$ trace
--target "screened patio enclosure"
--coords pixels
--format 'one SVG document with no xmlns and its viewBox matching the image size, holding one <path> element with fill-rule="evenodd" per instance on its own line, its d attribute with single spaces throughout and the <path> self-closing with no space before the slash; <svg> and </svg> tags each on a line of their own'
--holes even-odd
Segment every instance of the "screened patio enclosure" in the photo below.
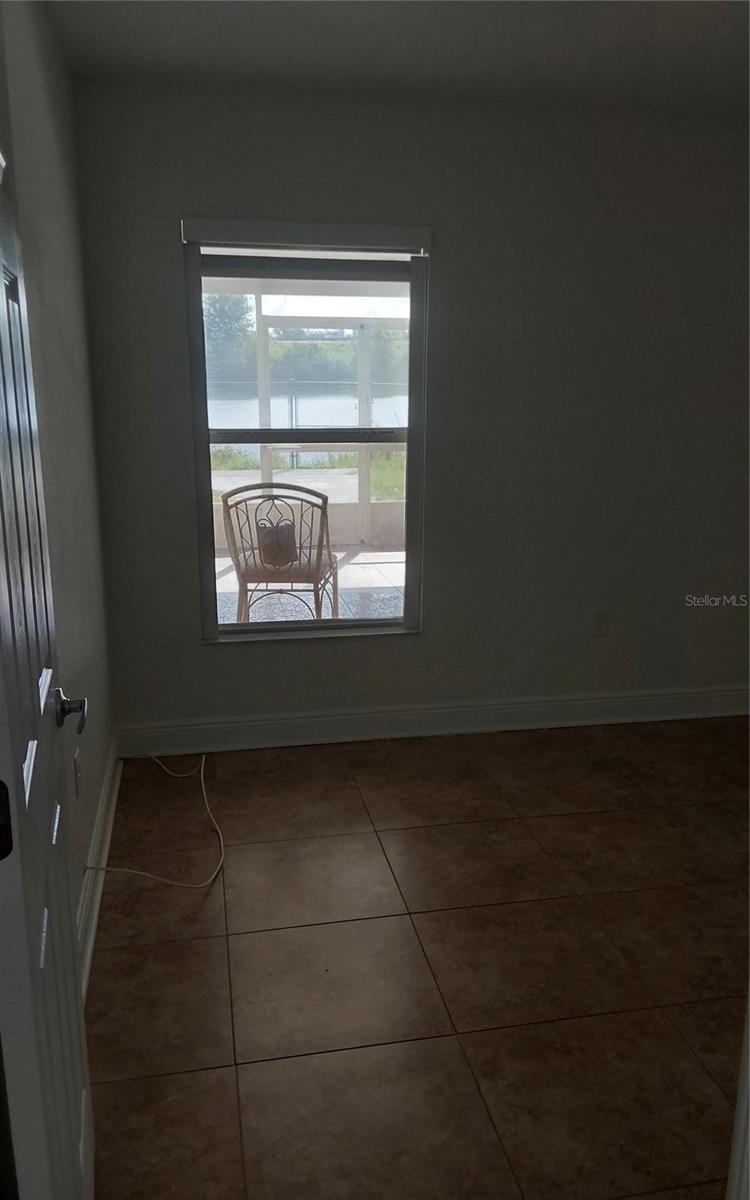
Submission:
<svg viewBox="0 0 750 1200">
<path fill-rule="evenodd" d="M 203 309 L 218 619 L 221 625 L 237 622 L 238 581 L 226 535 L 222 497 L 250 484 L 286 484 L 311 489 L 327 497 L 328 530 L 337 568 L 339 619 L 399 619 L 403 612 L 405 561 L 405 514 L 409 363 L 409 282 L 404 280 L 250 277 L 252 259 L 247 274 L 203 276 Z M 293 585 L 281 583 L 272 594 L 256 597 L 249 610 L 249 621 L 305 620 L 314 614 L 300 597 L 276 593 L 294 591 Z M 330 594 L 322 618 L 334 615 Z"/>
</svg>

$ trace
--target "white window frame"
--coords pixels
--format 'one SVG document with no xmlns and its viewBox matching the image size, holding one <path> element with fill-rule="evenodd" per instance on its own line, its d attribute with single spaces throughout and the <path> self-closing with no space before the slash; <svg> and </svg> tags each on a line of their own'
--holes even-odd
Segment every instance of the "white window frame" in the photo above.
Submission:
<svg viewBox="0 0 750 1200">
<path fill-rule="evenodd" d="M 198 558 L 203 642 L 213 644 L 262 639 L 310 638 L 420 632 L 422 608 L 422 532 L 423 522 L 426 337 L 429 229 L 408 227 L 316 225 L 208 219 L 184 219 L 180 226 L 185 258 L 193 427 L 195 483 L 198 521 Z M 404 429 L 349 427 L 305 430 L 306 443 L 407 443 L 404 611 L 402 617 L 371 619 L 324 619 L 320 621 L 259 622 L 255 628 L 250 625 L 218 624 L 213 515 L 202 291 L 204 271 L 202 249 L 210 251 L 211 247 L 225 248 L 230 256 L 267 249 L 270 254 L 299 250 L 304 257 L 315 251 L 320 258 L 371 258 L 374 274 L 379 260 L 397 258 L 408 261 L 410 290 L 408 426 Z M 300 442 L 300 429 L 221 430 L 222 442 L 258 442 L 258 433 L 278 444 Z M 245 258 L 246 270 L 251 276 L 252 258 Z"/>
</svg>

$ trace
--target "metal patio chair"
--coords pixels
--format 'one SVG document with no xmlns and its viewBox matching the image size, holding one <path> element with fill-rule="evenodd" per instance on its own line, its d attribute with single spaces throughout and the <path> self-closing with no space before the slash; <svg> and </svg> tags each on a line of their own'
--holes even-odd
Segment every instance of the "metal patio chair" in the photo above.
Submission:
<svg viewBox="0 0 750 1200">
<path fill-rule="evenodd" d="M 327 597 L 333 619 L 339 616 L 337 561 L 331 550 L 328 517 L 328 495 L 314 490 L 289 484 L 258 483 L 235 488 L 223 494 L 222 499 L 225 533 L 238 584 L 237 623 L 249 623 L 252 607 L 266 596 L 273 594 L 291 596 L 300 601 L 314 618 L 320 620 L 323 615 L 323 600 Z M 312 596 L 312 606 L 306 597 Z"/>
</svg>

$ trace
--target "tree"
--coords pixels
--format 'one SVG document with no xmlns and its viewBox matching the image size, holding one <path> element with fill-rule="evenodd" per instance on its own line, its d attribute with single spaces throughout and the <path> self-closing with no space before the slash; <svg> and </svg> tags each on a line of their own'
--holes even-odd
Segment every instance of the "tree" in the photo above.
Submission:
<svg viewBox="0 0 750 1200">
<path fill-rule="evenodd" d="M 408 359 L 409 349 L 408 334 L 403 330 L 386 330 L 376 329 L 373 333 L 371 348 L 372 378 L 379 383 L 406 384 L 408 377 Z"/>
<path fill-rule="evenodd" d="M 254 298 L 243 294 L 206 293 L 203 297 L 203 306 L 206 352 L 206 366 L 209 388 L 223 390 L 226 399 L 238 387 L 245 392 L 250 384 L 254 391 L 257 372 L 256 351 L 255 312 Z"/>
<path fill-rule="evenodd" d="M 207 339 L 226 342 L 238 342 L 254 332 L 255 328 L 255 302 L 250 296 L 239 294 L 228 294 L 208 293 L 203 296 L 204 327 Z"/>
<path fill-rule="evenodd" d="M 292 378 L 307 381 L 349 381 L 354 384 L 357 378 L 356 343 L 350 338 L 305 340 L 279 337 L 271 340 L 269 350 L 272 380 L 280 381 Z"/>
</svg>

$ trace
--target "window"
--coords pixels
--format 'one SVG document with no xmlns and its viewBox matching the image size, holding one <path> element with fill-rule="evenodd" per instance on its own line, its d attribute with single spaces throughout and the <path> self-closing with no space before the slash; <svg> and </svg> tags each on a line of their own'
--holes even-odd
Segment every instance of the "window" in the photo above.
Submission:
<svg viewBox="0 0 750 1200">
<path fill-rule="evenodd" d="M 235 222 L 183 222 L 188 272 L 203 626 L 205 638 L 416 629 L 419 625 L 426 238 L 421 230 L 288 230 L 263 224 L 248 227 L 240 241 Z"/>
</svg>

